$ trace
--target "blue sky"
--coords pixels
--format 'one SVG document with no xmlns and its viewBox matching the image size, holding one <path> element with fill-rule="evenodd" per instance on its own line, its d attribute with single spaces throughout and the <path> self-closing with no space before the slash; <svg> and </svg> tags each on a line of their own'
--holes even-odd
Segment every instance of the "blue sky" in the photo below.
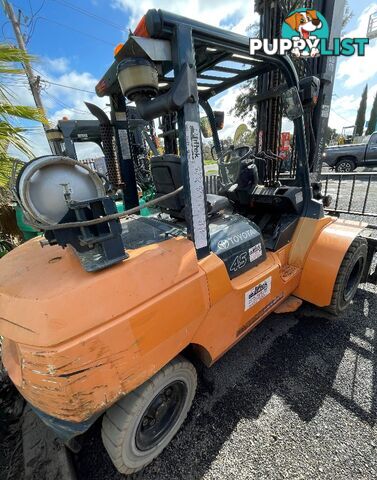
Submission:
<svg viewBox="0 0 377 480">
<path fill-rule="evenodd" d="M 55 122 L 64 115 L 70 118 L 90 118 L 83 103 L 84 99 L 92 101 L 106 108 L 106 100 L 97 98 L 93 92 L 97 81 L 112 62 L 114 46 L 126 39 L 128 28 L 134 28 L 140 17 L 150 8 L 161 8 L 225 28 L 230 28 L 240 33 L 245 33 L 247 27 L 257 19 L 252 3 L 241 0 L 218 0 L 215 7 L 213 1 L 161 0 L 15 0 L 13 5 L 16 12 L 20 7 L 25 17 L 23 22 L 30 26 L 24 28 L 25 33 L 31 33 L 28 45 L 29 51 L 40 58 L 34 67 L 44 81 L 42 95 L 51 121 Z M 339 130 L 344 126 L 353 124 L 361 93 L 367 81 L 370 87 L 369 106 L 377 90 L 377 39 L 367 49 L 366 57 L 342 59 L 338 65 L 330 124 Z M 351 0 L 350 5 L 354 15 L 346 30 L 347 36 L 365 36 L 370 13 L 377 10 L 377 3 L 364 0 Z M 238 90 L 234 89 L 216 101 L 216 108 L 224 109 L 228 113 L 225 134 L 230 135 L 239 121 L 229 114 Z M 28 135 L 36 155 L 48 153 L 47 146 L 40 128 L 35 123 Z M 33 104 L 25 81 L 19 81 L 16 87 L 18 100 L 24 104 Z M 14 42 L 14 35 L 5 15 L 1 11 L 2 38 Z M 64 85 L 70 88 L 58 86 L 53 83 Z"/>
</svg>

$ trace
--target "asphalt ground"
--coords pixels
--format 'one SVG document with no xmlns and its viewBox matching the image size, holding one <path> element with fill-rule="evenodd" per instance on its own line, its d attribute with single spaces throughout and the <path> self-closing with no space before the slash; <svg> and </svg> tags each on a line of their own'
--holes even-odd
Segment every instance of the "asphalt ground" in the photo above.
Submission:
<svg viewBox="0 0 377 480">
<path fill-rule="evenodd" d="M 144 480 L 203 479 L 373 479 L 377 478 L 377 355 L 376 317 L 377 305 L 376 286 L 367 284 L 360 287 L 352 305 L 342 318 L 336 319 L 308 305 L 304 305 L 296 314 L 272 315 L 246 337 L 211 368 L 203 371 L 195 401 L 188 418 L 181 430 L 161 455 L 137 477 Z M 98 424 L 85 436 L 82 452 L 76 457 L 77 479 L 124 479 L 113 467 L 101 443 Z"/>
</svg>

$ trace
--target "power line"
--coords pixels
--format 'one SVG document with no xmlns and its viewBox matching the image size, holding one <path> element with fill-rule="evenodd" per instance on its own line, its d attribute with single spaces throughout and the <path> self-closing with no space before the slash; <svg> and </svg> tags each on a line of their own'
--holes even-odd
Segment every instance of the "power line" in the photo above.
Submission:
<svg viewBox="0 0 377 480">
<path fill-rule="evenodd" d="M 77 6 L 66 0 L 51 0 L 61 4 L 68 8 L 69 8 L 100 22 L 108 25 L 116 29 L 121 31 L 126 32 L 125 28 L 105 18 L 95 14 L 87 10 Z"/>
<path fill-rule="evenodd" d="M 26 41 L 27 45 L 30 41 L 34 33 L 36 25 L 38 19 L 37 15 L 40 13 L 44 6 L 46 0 L 43 0 L 41 5 L 36 12 L 33 12 L 32 6 L 31 4 L 31 0 L 29 0 L 29 4 L 31 13 L 32 15 L 28 25 L 30 28 Z"/>
<path fill-rule="evenodd" d="M 86 93 L 93 94 L 91 95 L 95 94 L 95 90 L 91 91 L 68 85 L 67 85 L 41 78 L 40 81 L 44 83 L 46 83 L 64 88 L 70 89 Z M 43 73 L 35 68 L 34 66 L 33 69 L 36 73 L 37 73 L 43 77 L 44 77 L 44 73 Z"/>
<path fill-rule="evenodd" d="M 77 33 L 79 33 L 93 39 L 108 45 L 113 46 L 113 43 L 107 41 L 101 38 L 95 36 L 66 24 L 64 24 L 53 19 L 43 16 L 38 16 L 35 21 L 32 34 L 34 33 L 35 27 L 36 24 L 38 20 L 44 20 L 48 22 L 50 22 L 62 27 L 73 31 Z"/>
<path fill-rule="evenodd" d="M 89 112 L 90 111 L 85 111 L 72 107 L 67 104 L 63 102 L 54 95 L 49 92 L 44 88 L 43 91 L 45 93 L 51 97 L 55 100 L 62 106 L 78 113 L 88 114 Z M 41 83 L 44 83 L 54 85 L 65 88 L 75 90 L 93 95 L 96 92 L 77 88 L 55 82 L 53 82 L 46 80 L 40 79 Z M 103 109 L 106 111 L 107 109 L 108 108 Z"/>
<path fill-rule="evenodd" d="M 46 83 L 52 85 L 58 86 L 60 87 L 69 89 L 86 93 L 93 95 L 95 94 L 95 91 L 90 91 L 83 89 L 78 88 L 52 81 L 44 79 L 39 80 L 43 83 Z"/>
<path fill-rule="evenodd" d="M 43 104 L 40 95 L 40 87 L 38 79 L 34 75 L 30 60 L 26 57 L 23 63 L 26 75 L 28 79 L 33 97 L 36 105 L 45 117 L 45 112 Z M 4 7 L 7 15 L 12 25 L 17 41 L 18 45 L 20 49 L 27 53 L 27 51 L 24 40 L 21 30 L 19 21 L 16 17 L 12 5 L 6 0 L 2 3 L 4 3 Z M 44 132 L 45 130 L 47 141 L 47 132 L 50 127 L 47 120 L 47 122 L 43 124 Z M 53 152 L 53 148 L 51 144 L 51 149 Z"/>
<path fill-rule="evenodd" d="M 42 0 L 42 2 L 40 6 L 37 10 L 38 11 L 34 12 L 32 7 L 31 0 L 29 0 L 29 4 L 31 13 L 32 15 L 31 20 L 38 15 L 43 8 L 45 4 L 46 0 Z"/>
<path fill-rule="evenodd" d="M 344 117 L 337 112 L 336 110 L 332 108 L 331 111 L 333 111 L 336 115 L 344 120 L 344 121 L 348 122 L 349 120 Z"/>
<path fill-rule="evenodd" d="M 1 28 L 1 32 L 2 30 L 3 37 L 5 41 L 9 41 L 5 32 L 4 29 L 9 23 L 10 25 L 10 21 L 6 21 L 2 24 Z"/>
<path fill-rule="evenodd" d="M 82 114 L 88 115 L 90 113 L 88 109 L 87 111 L 82 110 L 72 107 L 65 103 L 55 96 L 50 93 L 44 89 L 43 92 L 55 100 L 59 105 L 72 111 L 77 113 Z"/>
</svg>

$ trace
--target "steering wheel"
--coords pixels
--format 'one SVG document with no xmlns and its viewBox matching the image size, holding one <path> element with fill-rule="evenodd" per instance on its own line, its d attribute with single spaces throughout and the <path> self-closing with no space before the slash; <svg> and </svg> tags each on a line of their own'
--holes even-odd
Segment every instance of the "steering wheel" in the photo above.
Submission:
<svg viewBox="0 0 377 480">
<path fill-rule="evenodd" d="M 240 147 L 232 148 L 228 149 L 220 155 L 217 161 L 218 162 L 219 170 L 220 182 L 223 188 L 221 189 L 225 189 L 237 182 L 241 166 L 241 162 L 252 155 L 252 148 L 248 146 L 238 146 Z"/>
<path fill-rule="evenodd" d="M 235 148 L 230 148 L 225 151 L 221 153 L 217 160 L 220 165 L 220 163 L 224 164 L 228 164 L 234 161 L 236 161 L 240 162 L 249 157 L 253 152 L 252 153 L 252 148 L 249 146 L 239 146 Z"/>
</svg>

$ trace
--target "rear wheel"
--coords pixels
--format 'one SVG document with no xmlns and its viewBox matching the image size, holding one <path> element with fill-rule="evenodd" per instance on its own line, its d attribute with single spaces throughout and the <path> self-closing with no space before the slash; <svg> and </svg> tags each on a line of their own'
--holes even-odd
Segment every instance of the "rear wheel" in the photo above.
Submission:
<svg viewBox="0 0 377 480">
<path fill-rule="evenodd" d="M 355 163 L 352 159 L 348 158 L 343 158 L 338 161 L 335 168 L 336 172 L 343 173 L 349 173 L 353 171 L 356 167 Z"/>
<path fill-rule="evenodd" d="M 183 357 L 178 356 L 153 377 L 138 388 L 120 400 L 107 411 L 102 421 L 102 439 L 105 447 L 118 471 L 124 474 L 132 474 L 142 469 L 150 463 L 161 453 L 177 432 L 184 421 L 191 406 L 195 394 L 197 383 L 196 371 L 193 365 Z"/>
<path fill-rule="evenodd" d="M 368 249 L 366 240 L 358 237 L 353 242 L 347 252 L 340 267 L 333 292 L 332 300 L 330 306 L 326 308 L 329 312 L 335 315 L 339 315 L 344 312 L 351 302 L 356 292 L 361 280 L 367 261 L 367 253 Z"/>
</svg>

